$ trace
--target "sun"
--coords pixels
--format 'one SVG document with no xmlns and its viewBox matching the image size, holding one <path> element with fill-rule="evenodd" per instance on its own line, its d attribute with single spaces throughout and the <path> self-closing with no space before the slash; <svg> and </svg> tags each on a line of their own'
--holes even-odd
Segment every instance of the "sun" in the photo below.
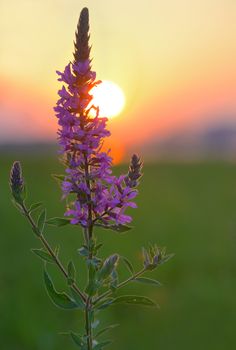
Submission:
<svg viewBox="0 0 236 350">
<path fill-rule="evenodd" d="M 123 108 L 125 103 L 125 99 L 124 94 L 122 90 L 118 85 L 113 82 L 105 80 L 104 81 L 95 87 L 90 91 L 93 96 L 92 104 L 97 107 L 99 107 L 100 115 L 108 118 L 112 118 L 116 116 L 121 112 Z"/>
</svg>

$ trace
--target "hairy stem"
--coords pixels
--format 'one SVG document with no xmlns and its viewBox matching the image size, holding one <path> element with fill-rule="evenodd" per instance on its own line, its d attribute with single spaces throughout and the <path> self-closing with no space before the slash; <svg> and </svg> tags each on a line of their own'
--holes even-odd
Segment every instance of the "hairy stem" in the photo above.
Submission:
<svg viewBox="0 0 236 350">
<path fill-rule="evenodd" d="M 65 277 L 68 278 L 68 274 L 67 271 L 56 254 L 54 252 L 50 245 L 46 239 L 43 235 L 39 235 L 41 236 L 37 236 L 47 251 L 52 257 L 60 270 Z M 26 204 L 22 204 L 22 208 L 25 215 L 32 227 L 35 231 L 37 228 L 37 226 L 34 221 L 31 215 L 25 205 Z M 77 283 L 73 283 L 71 287 L 78 293 L 85 303 L 86 300 L 86 297 L 76 284 Z"/>
<path fill-rule="evenodd" d="M 128 283 L 133 281 L 144 273 L 146 270 L 144 267 L 143 269 L 133 275 L 124 281 L 120 283 L 117 285 L 117 289 L 121 288 L 127 285 Z M 94 304 L 95 304 L 104 298 L 109 296 L 112 295 L 113 292 L 109 290 L 110 291 L 105 292 L 99 296 L 95 299 Z"/>
</svg>

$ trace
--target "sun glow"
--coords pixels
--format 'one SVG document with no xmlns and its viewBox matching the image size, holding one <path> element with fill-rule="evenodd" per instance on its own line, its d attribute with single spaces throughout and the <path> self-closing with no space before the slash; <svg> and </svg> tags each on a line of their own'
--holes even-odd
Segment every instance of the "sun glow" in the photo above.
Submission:
<svg viewBox="0 0 236 350">
<path fill-rule="evenodd" d="M 116 116 L 121 112 L 123 108 L 125 103 L 125 99 L 124 94 L 120 87 L 116 84 L 110 81 L 108 81 L 104 80 L 104 81 L 95 87 L 90 91 L 93 96 L 92 104 L 97 107 L 99 107 L 100 112 L 100 116 L 103 116 L 108 118 L 112 118 Z"/>
</svg>

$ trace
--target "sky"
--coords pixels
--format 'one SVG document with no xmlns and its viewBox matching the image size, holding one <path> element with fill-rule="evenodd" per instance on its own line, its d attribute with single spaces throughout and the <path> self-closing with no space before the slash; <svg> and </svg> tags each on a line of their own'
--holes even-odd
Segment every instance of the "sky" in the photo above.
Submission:
<svg viewBox="0 0 236 350">
<path fill-rule="evenodd" d="M 108 126 L 112 133 L 111 144 L 121 152 L 131 149 L 137 144 L 141 145 L 151 141 L 164 138 L 176 132 L 186 132 L 221 122 L 236 122 L 236 0 L 148 0 L 144 1 L 124 0 L 92 0 L 88 1 L 66 0 L 0 0 L 0 143 L 10 142 L 55 141 L 57 126 L 53 110 L 57 97 L 57 91 L 60 87 L 55 71 L 62 70 L 72 57 L 74 34 L 81 9 L 85 6 L 89 8 L 93 65 L 99 79 L 110 80 L 119 85 L 125 94 L 126 104 L 123 113 L 109 121 Z"/>
</svg>

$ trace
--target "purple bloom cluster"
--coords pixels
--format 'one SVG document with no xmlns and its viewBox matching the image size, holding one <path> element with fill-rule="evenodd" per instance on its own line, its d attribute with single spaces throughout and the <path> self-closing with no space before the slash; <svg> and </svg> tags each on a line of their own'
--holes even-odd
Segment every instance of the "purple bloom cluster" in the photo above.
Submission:
<svg viewBox="0 0 236 350">
<path fill-rule="evenodd" d="M 90 49 L 88 42 L 89 36 L 88 13 L 85 8 L 81 14 L 76 35 L 74 62 L 68 64 L 65 68 L 64 72 L 58 72 L 59 78 L 64 84 L 58 92 L 59 98 L 55 110 L 59 125 L 59 141 L 66 166 L 66 175 L 62 184 L 62 189 L 64 198 L 71 194 L 75 194 L 75 198 L 64 215 L 72 217 L 71 224 L 79 224 L 86 228 L 90 227 L 95 223 L 105 226 L 125 224 L 131 222 L 132 218 L 124 213 L 127 207 L 135 208 L 136 204 L 133 201 L 138 191 L 134 188 L 137 183 L 136 179 L 141 176 L 140 172 L 141 162 L 137 162 L 137 156 L 135 156 L 136 177 L 131 168 L 128 175 L 117 177 L 113 176 L 111 171 L 112 159 L 109 154 L 102 151 L 103 138 L 110 136 L 110 132 L 106 128 L 107 118 L 100 117 L 98 107 L 92 104 L 93 97 L 90 90 L 95 86 L 101 82 L 96 80 L 96 73 L 91 70 L 91 61 L 89 57 Z M 96 116 L 92 117 L 90 113 L 92 109 L 96 111 Z M 137 163 L 139 169 L 137 172 Z"/>
</svg>

